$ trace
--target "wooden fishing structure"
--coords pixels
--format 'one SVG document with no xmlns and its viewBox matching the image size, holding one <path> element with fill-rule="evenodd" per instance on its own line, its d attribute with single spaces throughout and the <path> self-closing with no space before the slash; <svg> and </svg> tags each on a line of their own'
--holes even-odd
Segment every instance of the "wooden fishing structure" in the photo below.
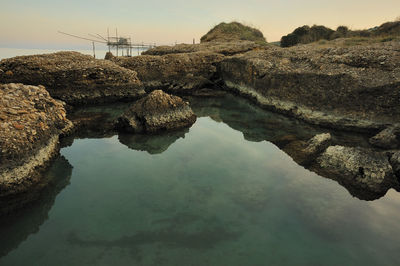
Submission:
<svg viewBox="0 0 400 266">
<path fill-rule="evenodd" d="M 138 49 L 138 55 L 140 50 L 141 51 L 155 47 L 156 45 L 154 42 L 153 44 L 147 43 L 133 43 L 130 37 L 118 36 L 118 29 L 115 30 L 115 36 L 110 36 L 109 29 L 107 29 L 107 37 L 103 37 L 102 35 L 98 34 L 88 34 L 91 38 L 84 37 L 59 31 L 57 31 L 61 34 L 80 39 L 90 41 L 92 42 L 93 54 L 95 58 L 95 43 L 99 43 L 107 45 L 110 53 L 113 48 L 116 52 L 116 56 L 119 56 L 119 52 L 121 52 L 121 55 L 131 57 L 134 49 Z"/>
</svg>

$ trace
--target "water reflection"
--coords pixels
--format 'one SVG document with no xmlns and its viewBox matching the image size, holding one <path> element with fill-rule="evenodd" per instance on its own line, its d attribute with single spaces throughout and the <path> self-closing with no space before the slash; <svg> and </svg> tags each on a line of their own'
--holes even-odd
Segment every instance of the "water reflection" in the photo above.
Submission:
<svg viewBox="0 0 400 266">
<path fill-rule="evenodd" d="M 360 134 L 332 130 L 308 124 L 298 120 L 262 109 L 252 104 L 248 101 L 227 93 L 223 93 L 218 97 L 187 97 L 191 104 L 192 108 L 198 117 L 209 117 L 215 121 L 223 123 L 243 134 L 244 139 L 254 142 L 268 141 L 273 143 L 299 164 L 317 173 L 321 176 L 335 180 L 347 189 L 351 195 L 364 200 L 372 200 L 380 198 L 392 187 L 399 190 L 400 186 L 396 180 L 391 180 L 382 183 L 377 190 L 371 191 L 362 184 L 357 183 L 357 180 L 345 180 L 339 176 L 325 172 L 316 165 L 309 165 L 300 148 L 303 143 L 317 134 L 329 132 L 332 136 L 333 145 L 369 147 L 368 136 Z M 70 138 L 70 145 L 74 138 L 93 138 L 110 137 L 116 134 L 113 125 L 116 118 L 127 108 L 129 104 L 118 104 L 90 107 L 79 110 L 72 116 L 72 120 L 78 121 L 82 126 L 75 136 Z M 146 151 L 150 154 L 159 154 L 166 151 L 176 140 L 183 138 L 189 129 L 182 130 L 158 135 L 119 134 L 120 142 L 133 150 Z"/>
<path fill-rule="evenodd" d="M 19 246 L 21 242 L 25 241 L 29 235 L 37 233 L 39 231 L 39 227 L 48 219 L 48 214 L 52 207 L 58 194 L 69 184 L 72 171 L 72 167 L 66 159 L 62 155 L 54 161 L 52 165 L 45 173 L 43 179 L 47 182 L 47 186 L 42 190 L 33 191 L 27 195 L 19 195 L 12 200 L 20 203 L 27 200 L 31 203 L 19 210 L 15 211 L 11 214 L 0 216 L 0 233 L 2 241 L 0 241 L 0 257 L 4 256 L 9 252 Z M 9 208 L 9 203 L 4 198 L 0 209 Z"/>
<path fill-rule="evenodd" d="M 126 134 L 120 133 L 118 136 L 120 143 L 125 145 L 129 148 L 135 150 L 148 152 L 150 154 L 159 154 L 165 151 L 177 140 L 186 136 L 184 135 L 190 131 L 186 128 L 181 130 L 154 135 L 134 134 Z"/>
<path fill-rule="evenodd" d="M 229 122 L 232 116 L 220 110 L 218 114 L 213 114 L 213 120 L 207 117 L 199 118 L 191 128 L 170 137 L 160 137 L 154 142 L 146 137 L 138 141 L 143 143 L 131 150 L 121 143 L 121 136 L 97 139 L 76 139 L 72 146 L 62 149 L 62 153 L 74 167 L 71 184 L 59 194 L 51 211 L 36 233 L 27 238 L 19 238 L 20 244 L 14 244 L 15 249 L 0 259 L 0 264 L 25 265 L 34 261 L 39 265 L 133 265 L 322 265 L 396 265 L 400 263 L 396 248 L 400 245 L 400 238 L 396 233 L 400 228 L 400 201 L 399 194 L 391 190 L 385 198 L 370 203 L 352 198 L 344 188 L 331 181 L 301 167 L 275 145 L 268 141 L 254 142 L 244 140 L 241 131 L 231 129 L 235 122 Z M 294 130 L 286 138 L 278 137 L 280 146 L 285 147 L 295 139 L 308 138 L 306 129 L 299 137 Z M 23 231 L 24 222 L 17 222 L 17 226 Z M 247 127 L 257 126 L 249 123 L 243 131 L 252 131 Z M 148 151 L 162 151 L 155 156 Z M 28 225 L 30 220 L 23 219 Z"/>
</svg>

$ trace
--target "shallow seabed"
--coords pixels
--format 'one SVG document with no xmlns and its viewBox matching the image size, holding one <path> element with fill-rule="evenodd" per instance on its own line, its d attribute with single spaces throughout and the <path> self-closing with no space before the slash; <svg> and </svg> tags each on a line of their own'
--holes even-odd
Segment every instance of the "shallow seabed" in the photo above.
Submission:
<svg viewBox="0 0 400 266">
<path fill-rule="evenodd" d="M 347 190 L 334 181 L 320 176 L 301 167 L 271 142 L 246 140 L 242 132 L 234 129 L 216 115 L 200 117 L 190 129 L 161 136 L 130 139 L 125 136 L 95 139 L 76 139 L 71 146 L 61 149 L 61 155 L 46 174 L 54 177 L 54 184 L 42 199 L 28 210 L 1 222 L 0 265 L 400 265 L 400 194 L 391 189 L 383 198 L 373 201 L 363 201 L 351 196 Z M 200 116 L 203 108 L 194 106 Z M 260 135 L 261 129 L 254 129 Z"/>
</svg>

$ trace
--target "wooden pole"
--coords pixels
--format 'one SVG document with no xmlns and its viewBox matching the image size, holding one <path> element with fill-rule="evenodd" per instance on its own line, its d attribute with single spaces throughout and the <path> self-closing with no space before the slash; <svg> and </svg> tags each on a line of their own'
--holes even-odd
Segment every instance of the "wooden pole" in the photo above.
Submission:
<svg viewBox="0 0 400 266">
<path fill-rule="evenodd" d="M 117 42 L 116 48 L 116 52 L 118 58 L 118 46 L 119 48 L 118 40 L 117 27 L 116 30 L 116 44 Z"/>
<path fill-rule="evenodd" d="M 95 51 L 95 46 L 94 42 L 92 42 L 93 50 L 93 54 L 94 58 L 96 58 Z"/>
<path fill-rule="evenodd" d="M 110 44 L 109 29 L 108 27 L 107 29 L 107 43 L 109 50 L 109 52 L 111 52 L 111 48 L 109 44 Z"/>
</svg>

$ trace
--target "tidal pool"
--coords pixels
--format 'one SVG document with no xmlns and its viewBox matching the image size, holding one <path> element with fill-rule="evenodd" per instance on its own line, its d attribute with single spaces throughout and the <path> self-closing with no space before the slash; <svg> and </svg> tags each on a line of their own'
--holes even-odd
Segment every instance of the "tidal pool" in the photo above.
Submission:
<svg viewBox="0 0 400 266">
<path fill-rule="evenodd" d="M 158 136 L 120 135 L 75 139 L 71 146 L 63 148 L 60 156 L 45 174 L 52 182 L 39 200 L 27 209 L 0 219 L 0 265 L 400 265 L 400 194 L 392 189 L 383 197 L 374 201 L 364 201 L 352 196 L 347 190 L 335 181 L 320 176 L 300 166 L 276 145 L 283 136 L 292 134 L 305 139 L 319 132 L 326 131 L 262 110 L 232 96 L 223 98 L 194 101 L 193 108 L 199 117 L 196 123 L 189 129 Z M 344 137 L 338 133 L 335 139 L 357 139 L 359 145 L 363 145 L 363 136 Z"/>
</svg>

